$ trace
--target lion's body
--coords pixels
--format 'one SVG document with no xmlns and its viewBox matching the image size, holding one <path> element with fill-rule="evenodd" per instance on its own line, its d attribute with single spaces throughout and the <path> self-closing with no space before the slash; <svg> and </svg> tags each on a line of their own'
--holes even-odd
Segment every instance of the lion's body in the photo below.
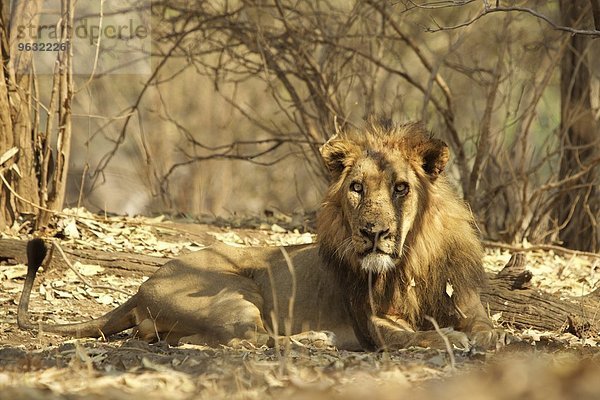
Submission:
<svg viewBox="0 0 600 400">
<path fill-rule="evenodd" d="M 335 332 L 339 345 L 346 348 L 358 348 L 347 314 L 342 305 L 342 295 L 332 273 L 323 268 L 319 260 L 317 247 L 313 245 L 293 246 L 286 249 L 291 261 L 289 267 L 280 248 L 239 248 L 218 243 L 205 249 L 179 258 L 168 263 L 153 275 L 152 279 L 144 283 L 136 296 L 135 326 L 148 319 L 139 335 L 147 339 L 153 339 L 157 328 L 162 340 L 175 341 L 184 336 L 184 341 L 210 344 L 227 343 L 233 339 L 243 339 L 260 342 L 266 338 L 259 335 L 274 331 L 276 325 L 278 335 L 295 334 L 310 330 L 317 331 L 325 330 Z M 275 311 L 279 318 L 275 325 L 271 317 Z M 286 332 L 286 325 L 291 321 L 291 331 Z M 290 301 L 295 303 L 290 312 Z M 160 322 L 154 327 L 153 319 Z"/>
<path fill-rule="evenodd" d="M 298 339 L 323 339 L 323 335 L 304 333 L 311 331 L 332 331 L 338 348 L 369 349 L 415 345 L 443 347 L 446 343 L 432 327 L 431 318 L 444 327 L 453 327 L 462 332 L 446 331 L 446 338 L 453 344 L 467 346 L 467 336 L 477 344 L 487 347 L 494 344 L 497 337 L 479 299 L 479 290 L 486 279 L 481 263 L 482 251 L 469 210 L 450 187 L 442 173 L 448 157 L 447 147 L 441 141 L 431 138 L 416 123 L 398 126 L 371 121 L 366 127 L 343 134 L 331 140 L 322 149 L 323 158 L 331 173 L 331 184 L 318 217 L 319 244 L 281 248 L 240 248 L 217 244 L 167 263 L 152 276 L 127 303 L 99 319 L 79 324 L 41 326 L 46 330 L 62 334 L 88 336 L 108 335 L 132 327 L 144 339 L 231 345 L 242 340 L 264 345 L 272 335 L 299 335 Z M 27 301 L 20 304 L 20 326 L 31 328 L 26 315 Z M 23 296 L 27 300 L 35 274 L 28 274 Z"/>
</svg>

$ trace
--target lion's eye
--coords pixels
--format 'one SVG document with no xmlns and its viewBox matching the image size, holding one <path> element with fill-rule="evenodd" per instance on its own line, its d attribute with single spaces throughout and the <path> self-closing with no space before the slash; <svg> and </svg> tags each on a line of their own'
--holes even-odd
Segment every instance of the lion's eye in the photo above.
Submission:
<svg viewBox="0 0 600 400">
<path fill-rule="evenodd" d="M 363 185 L 361 183 L 357 182 L 354 182 L 350 185 L 350 189 L 355 192 L 358 193 L 362 193 L 363 189 Z"/>
<path fill-rule="evenodd" d="M 394 187 L 394 194 L 402 197 L 407 195 L 409 191 L 409 187 L 408 183 L 404 182 L 399 182 L 401 183 L 397 183 Z"/>
</svg>

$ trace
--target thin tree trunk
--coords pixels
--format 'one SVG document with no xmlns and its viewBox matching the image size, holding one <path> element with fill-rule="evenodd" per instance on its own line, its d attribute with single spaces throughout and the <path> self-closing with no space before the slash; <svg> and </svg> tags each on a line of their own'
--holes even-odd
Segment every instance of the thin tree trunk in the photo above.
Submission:
<svg viewBox="0 0 600 400">
<path fill-rule="evenodd" d="M 34 51 L 19 51 L 18 44 L 30 45 L 38 39 L 34 37 L 19 38 L 17 32 L 19 26 L 38 26 L 43 0 L 16 1 L 12 3 L 13 9 L 9 10 L 8 1 L 0 0 L 0 41 L 3 68 L 0 72 L 0 179 L 0 231 L 10 227 L 21 213 L 30 213 L 36 215 L 36 228 L 46 225 L 51 214 L 39 211 L 43 209 L 60 210 L 64 201 L 71 143 L 71 106 L 73 91 L 71 59 L 71 49 L 58 53 L 51 96 L 55 101 L 48 107 L 39 107 L 40 96 L 32 61 Z M 61 0 L 62 12 L 60 19 L 61 43 L 69 42 L 72 31 L 74 5 L 72 0 Z M 40 118 L 39 114 L 42 109 L 47 112 L 47 125 L 42 129 L 39 125 Z M 55 156 L 53 161 L 51 149 L 53 135 L 57 135 Z"/>
<path fill-rule="evenodd" d="M 0 157 L 15 146 L 19 152 L 0 166 L 0 173 L 11 187 L 22 197 L 32 204 L 39 204 L 38 183 L 36 172 L 36 158 L 37 149 L 35 143 L 37 127 L 32 118 L 32 112 L 35 107 L 32 90 L 35 77 L 32 72 L 32 52 L 22 51 L 16 51 L 17 41 L 10 38 L 16 38 L 16 27 L 24 21 L 35 25 L 39 19 L 39 11 L 43 0 L 13 2 L 13 9 L 9 11 L 8 3 L 3 1 L 0 4 L 2 14 L 0 30 L 3 69 L 0 73 L 0 128 L 2 132 L 0 143 Z M 29 203 L 18 201 L 9 190 L 4 182 L 0 182 L 0 230 L 12 225 L 18 213 L 34 211 Z M 11 21 L 10 30 L 8 25 Z"/>
<path fill-rule="evenodd" d="M 57 69 L 54 74 L 54 82 L 53 86 L 57 88 L 58 103 L 56 105 L 56 111 L 58 115 L 56 158 L 53 166 L 54 174 L 50 191 L 44 183 L 41 187 L 43 194 L 41 205 L 50 210 L 61 210 L 63 206 L 66 190 L 69 163 L 70 157 L 72 128 L 71 121 L 71 108 L 73 95 L 72 64 L 72 50 L 70 46 L 66 51 L 59 54 L 58 58 Z M 62 9 L 61 42 L 71 41 L 69 37 L 73 29 L 74 9 L 73 0 L 63 0 Z M 41 211 L 36 222 L 36 229 L 48 224 L 51 214 L 45 211 Z M 51 106 L 51 112 L 55 110 Z"/>
<path fill-rule="evenodd" d="M 571 180 L 560 189 L 556 214 L 557 222 L 560 227 L 559 237 L 566 247 L 588 251 L 600 251 L 600 197 L 597 171 L 600 164 L 600 130 L 593 113 L 591 99 L 591 77 L 590 68 L 593 64 L 589 56 L 591 46 L 596 46 L 600 44 L 591 40 L 586 35 L 573 35 L 561 63 L 561 133 L 563 153 L 560 169 L 560 179 L 566 179 L 585 168 L 591 168 L 586 174 L 575 180 Z M 597 2 L 585 0 L 559 0 L 562 23 L 567 26 L 582 27 L 592 23 L 592 5 L 599 7 Z"/>
</svg>

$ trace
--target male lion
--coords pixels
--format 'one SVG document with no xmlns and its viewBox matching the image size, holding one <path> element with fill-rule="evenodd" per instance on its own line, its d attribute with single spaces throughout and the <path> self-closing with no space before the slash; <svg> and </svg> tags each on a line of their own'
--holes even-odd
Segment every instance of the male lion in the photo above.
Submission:
<svg viewBox="0 0 600 400">
<path fill-rule="evenodd" d="M 298 340 L 335 342 L 337 348 L 354 349 L 404 348 L 412 345 L 442 348 L 448 343 L 463 348 L 473 345 L 486 348 L 496 346 L 500 336 L 486 315 L 478 292 L 485 281 L 481 247 L 470 212 L 448 184 L 443 172 L 449 157 L 448 147 L 441 141 L 433 138 L 417 123 L 399 124 L 370 120 L 363 127 L 338 134 L 321 147 L 322 156 L 331 176 L 331 183 L 318 217 L 318 244 L 275 248 L 237 248 L 219 244 L 167 262 L 127 302 L 103 316 L 87 322 L 57 325 L 30 322 L 27 309 L 35 275 L 45 255 L 45 245 L 38 239 L 28 243 L 28 272 L 19 306 L 18 323 L 23 330 L 39 327 L 42 331 L 78 337 L 108 336 L 129 328 L 146 341 L 163 340 L 175 344 L 181 342 L 236 345 L 245 340 L 256 345 L 273 344 L 272 338 L 287 334 Z M 446 329 L 434 331 L 434 321 Z"/>
</svg>

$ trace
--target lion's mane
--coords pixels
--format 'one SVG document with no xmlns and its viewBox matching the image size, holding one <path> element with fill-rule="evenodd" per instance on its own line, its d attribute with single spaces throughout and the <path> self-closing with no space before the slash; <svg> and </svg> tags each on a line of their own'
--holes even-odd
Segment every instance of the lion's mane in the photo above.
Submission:
<svg viewBox="0 0 600 400">
<path fill-rule="evenodd" d="M 321 256 L 326 267 L 333 270 L 346 293 L 346 304 L 353 319 L 355 330 L 364 347 L 373 347 L 373 340 L 366 331 L 361 316 L 382 313 L 399 315 L 411 324 L 410 328 L 416 330 L 431 328 L 426 316 L 431 316 L 442 326 L 452 326 L 462 311 L 456 307 L 457 300 L 484 285 L 486 277 L 482 265 L 482 249 L 471 212 L 464 201 L 460 199 L 443 173 L 431 180 L 424 171 L 423 148 L 436 141 L 419 123 L 413 123 L 401 125 L 369 119 L 364 127 L 352 129 L 338 134 L 336 151 L 344 152 L 349 148 L 358 148 L 363 151 L 398 152 L 408 161 L 418 177 L 416 192 L 419 197 L 417 215 L 408 233 L 398 262 L 395 268 L 383 274 L 369 273 L 356 267 L 351 258 L 351 252 L 340 250 L 342 245 L 348 242 L 352 222 L 343 212 L 343 182 L 353 165 L 353 158 L 357 153 L 349 152 L 343 159 L 342 171 L 331 183 L 317 218 L 317 230 Z M 429 169 L 444 168 L 432 164 Z"/>
</svg>

